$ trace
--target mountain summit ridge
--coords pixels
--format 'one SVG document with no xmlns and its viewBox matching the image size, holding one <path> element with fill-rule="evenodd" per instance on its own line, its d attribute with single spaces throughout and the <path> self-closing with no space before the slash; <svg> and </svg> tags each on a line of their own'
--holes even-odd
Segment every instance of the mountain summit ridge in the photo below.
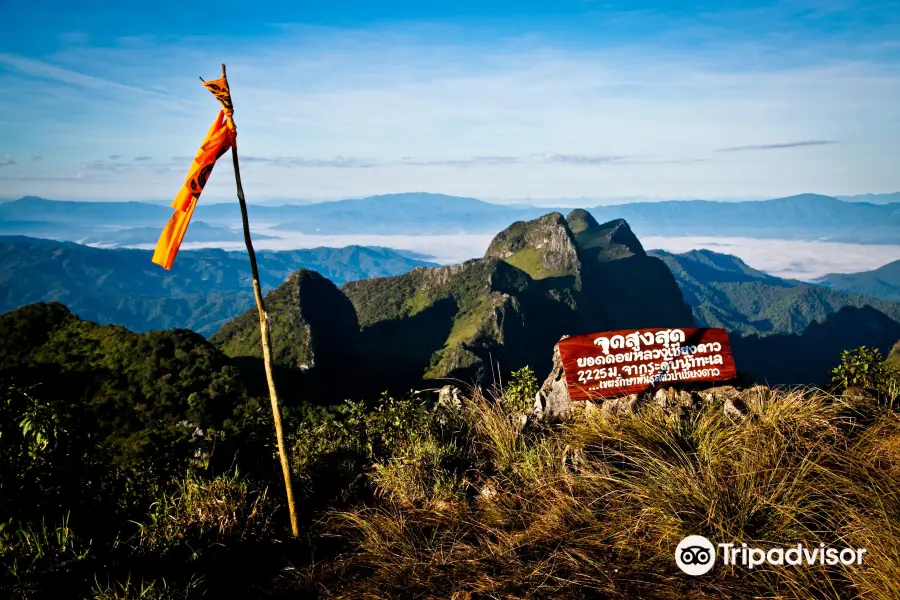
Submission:
<svg viewBox="0 0 900 600">
<path fill-rule="evenodd" d="M 515 221 L 494 236 L 483 257 L 444 267 L 417 267 L 405 274 L 350 282 L 340 288 L 355 310 L 359 326 L 359 356 L 366 357 L 363 371 L 374 389 L 401 388 L 427 381 L 454 379 L 486 383 L 490 378 L 530 364 L 541 376 L 550 370 L 551 354 L 547 351 L 564 335 L 632 327 L 689 327 L 694 324 L 691 310 L 683 299 L 674 277 L 660 259 L 647 255 L 626 221 L 618 219 L 600 225 L 587 211 L 572 211 L 568 219 L 555 211 L 528 221 Z M 280 323 L 289 322 L 277 309 L 270 309 L 274 338 Z M 249 328 L 255 319 L 241 317 Z M 218 333 L 211 340 L 220 344 Z M 235 336 L 235 325 L 227 328 Z M 219 346 L 228 354 L 228 345 Z"/>
</svg>

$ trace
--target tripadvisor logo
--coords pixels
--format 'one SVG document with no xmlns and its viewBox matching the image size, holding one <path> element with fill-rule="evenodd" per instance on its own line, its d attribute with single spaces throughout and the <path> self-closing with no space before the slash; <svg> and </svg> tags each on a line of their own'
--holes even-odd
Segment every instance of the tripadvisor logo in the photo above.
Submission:
<svg viewBox="0 0 900 600">
<path fill-rule="evenodd" d="M 712 569 L 717 556 L 716 547 L 719 549 L 723 564 L 729 566 L 741 566 L 751 570 L 764 564 L 797 566 L 802 565 L 862 565 L 865 548 L 832 548 L 820 543 L 817 547 L 810 548 L 800 544 L 788 547 L 776 547 L 765 550 L 755 547 L 750 547 L 745 543 L 738 545 L 734 543 L 720 543 L 716 545 L 703 536 L 692 535 L 683 539 L 677 546 L 675 552 L 675 562 L 684 573 L 694 576 L 703 575 Z"/>
<path fill-rule="evenodd" d="M 692 535 L 683 539 L 676 548 L 675 557 L 676 563 L 682 571 L 689 575 L 697 576 L 702 575 L 711 570 L 715 561 L 716 555 L 715 547 L 707 538 L 697 535 Z"/>
</svg>

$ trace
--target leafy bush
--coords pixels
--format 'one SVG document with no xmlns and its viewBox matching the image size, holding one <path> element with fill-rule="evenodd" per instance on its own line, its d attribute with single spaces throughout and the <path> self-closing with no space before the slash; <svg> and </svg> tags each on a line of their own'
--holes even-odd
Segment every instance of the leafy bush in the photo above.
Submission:
<svg viewBox="0 0 900 600">
<path fill-rule="evenodd" d="M 528 365 L 511 374 L 510 380 L 504 387 L 500 396 L 501 400 L 504 404 L 506 409 L 511 412 L 515 412 L 526 413 L 533 408 L 536 396 L 539 389 L 537 378 L 533 370 Z"/>
<path fill-rule="evenodd" d="M 863 346 L 856 349 L 842 351 L 840 364 L 832 370 L 832 382 L 840 389 L 856 388 L 875 395 L 881 399 L 887 398 L 890 402 L 897 396 L 900 379 L 900 373 L 891 365 L 885 361 L 880 351 L 876 348 L 868 348 Z"/>
<path fill-rule="evenodd" d="M 371 471 L 374 462 L 379 459 L 402 453 L 404 449 L 426 434 L 431 416 L 428 404 L 420 398 L 412 397 L 397 399 L 384 394 L 378 403 L 370 409 L 364 401 L 349 401 L 334 407 L 308 407 L 293 435 L 290 454 L 293 474 L 301 480 L 300 493 L 312 502 L 348 502 L 360 497 L 369 489 L 365 474 Z"/>
<path fill-rule="evenodd" d="M 432 434 L 417 439 L 390 457 L 375 463 L 369 477 L 379 494 L 404 504 L 420 504 L 426 502 L 447 502 L 460 499 L 465 492 L 464 473 L 458 467 L 462 462 L 463 450 L 453 441 L 446 443 Z"/>
</svg>

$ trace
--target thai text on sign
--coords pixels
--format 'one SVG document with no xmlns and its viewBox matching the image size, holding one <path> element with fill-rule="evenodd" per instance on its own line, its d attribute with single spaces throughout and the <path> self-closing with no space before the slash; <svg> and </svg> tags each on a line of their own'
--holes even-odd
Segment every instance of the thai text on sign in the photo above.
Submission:
<svg viewBox="0 0 900 600">
<path fill-rule="evenodd" d="M 625 330 L 569 337 L 558 343 L 570 396 L 574 400 L 609 397 L 643 392 L 653 388 L 679 382 L 727 380 L 737 376 L 726 329 L 712 328 L 690 328 L 686 329 L 655 329 Z"/>
</svg>

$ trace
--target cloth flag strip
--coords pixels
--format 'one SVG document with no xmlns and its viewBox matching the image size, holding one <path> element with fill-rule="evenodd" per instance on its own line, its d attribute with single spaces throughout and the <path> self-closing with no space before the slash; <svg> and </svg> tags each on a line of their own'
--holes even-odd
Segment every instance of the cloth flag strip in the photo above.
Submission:
<svg viewBox="0 0 900 600">
<path fill-rule="evenodd" d="M 151 261 L 167 269 L 171 269 L 186 232 L 201 193 L 217 160 L 236 143 L 236 131 L 231 116 L 232 110 L 230 96 L 227 84 L 222 79 L 203 83 L 224 106 L 215 119 L 194 159 L 184 184 L 171 205 L 176 211 L 162 232 Z"/>
</svg>

